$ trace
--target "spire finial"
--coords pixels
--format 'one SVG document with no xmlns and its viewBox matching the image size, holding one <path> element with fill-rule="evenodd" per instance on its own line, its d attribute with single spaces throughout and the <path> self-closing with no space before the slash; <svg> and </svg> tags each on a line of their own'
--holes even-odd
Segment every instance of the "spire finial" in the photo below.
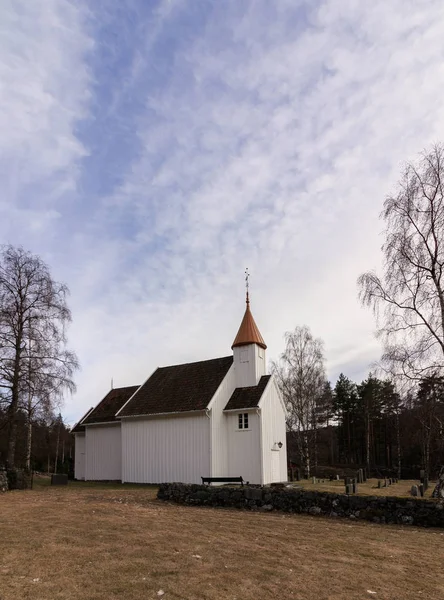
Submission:
<svg viewBox="0 0 444 600">
<path fill-rule="evenodd" d="M 249 304 L 249 279 L 250 275 L 247 267 L 245 271 L 245 275 L 246 293 L 246 302 L 248 306 Z"/>
</svg>

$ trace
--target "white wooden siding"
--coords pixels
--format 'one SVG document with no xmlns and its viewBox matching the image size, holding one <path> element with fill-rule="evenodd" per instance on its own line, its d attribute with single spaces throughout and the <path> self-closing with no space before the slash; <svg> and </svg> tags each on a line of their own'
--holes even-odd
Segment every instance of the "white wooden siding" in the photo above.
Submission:
<svg viewBox="0 0 444 600">
<path fill-rule="evenodd" d="M 180 416 L 157 417 L 142 419 L 122 419 L 122 481 L 138 483 L 157 483 L 168 482 L 201 483 L 201 476 L 210 476 L 210 419 L 204 412 L 190 416 Z"/>
<path fill-rule="evenodd" d="M 272 376 L 265 390 L 259 405 L 261 410 L 262 452 L 263 484 L 268 484 L 277 481 L 287 481 L 287 460 L 286 433 L 285 412 L 281 402 L 280 393 L 273 376 Z M 277 479 L 276 471 L 277 455 L 279 456 L 279 478 Z M 277 444 L 282 441 L 282 447 L 279 451 Z"/>
<path fill-rule="evenodd" d="M 250 483 L 261 484 L 261 464 L 260 441 L 260 426 L 259 417 L 256 411 L 238 411 L 240 412 L 226 413 L 227 426 L 228 432 L 228 476 L 241 476 Z M 238 419 L 239 413 L 248 412 L 249 418 L 249 430 L 238 430 Z"/>
<path fill-rule="evenodd" d="M 85 433 L 75 433 L 75 454 L 74 471 L 74 475 L 75 479 L 80 480 L 85 480 Z"/>
<path fill-rule="evenodd" d="M 211 418 L 211 469 L 210 476 L 217 477 L 228 476 L 228 446 L 227 417 L 222 412 L 229 400 L 235 388 L 235 375 L 234 366 L 231 366 L 227 374 L 218 389 L 209 406 Z"/>
<path fill-rule="evenodd" d="M 85 478 L 92 481 L 103 480 L 121 480 L 122 464 L 121 427 L 119 423 L 107 425 L 92 425 L 86 426 L 86 467 Z"/>
<path fill-rule="evenodd" d="M 266 374 L 266 359 L 265 350 L 261 349 L 257 344 L 249 344 L 247 345 L 233 348 L 235 375 L 235 383 L 236 387 L 247 387 L 257 385 L 261 376 Z M 260 350 L 262 354 L 262 359 L 259 355 Z"/>
</svg>

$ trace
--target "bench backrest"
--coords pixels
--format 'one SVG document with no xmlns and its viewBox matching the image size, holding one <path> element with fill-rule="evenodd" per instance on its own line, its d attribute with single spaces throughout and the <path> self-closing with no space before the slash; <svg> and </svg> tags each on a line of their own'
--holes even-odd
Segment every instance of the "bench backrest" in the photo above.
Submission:
<svg viewBox="0 0 444 600">
<path fill-rule="evenodd" d="M 203 483 L 209 483 L 213 482 L 220 483 L 225 483 L 234 482 L 243 483 L 244 479 L 240 476 L 241 477 L 201 477 Z"/>
</svg>

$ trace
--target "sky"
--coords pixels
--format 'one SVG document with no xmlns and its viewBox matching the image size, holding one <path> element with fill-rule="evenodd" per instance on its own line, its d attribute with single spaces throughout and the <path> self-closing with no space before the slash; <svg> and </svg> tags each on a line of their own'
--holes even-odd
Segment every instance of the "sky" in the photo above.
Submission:
<svg viewBox="0 0 444 600">
<path fill-rule="evenodd" d="M 159 366 L 229 355 L 245 308 L 244 270 L 249 267 L 252 313 L 268 346 L 267 359 L 278 359 L 284 348 L 284 333 L 305 324 L 324 341 L 328 377 L 334 382 L 340 372 L 360 382 L 380 355 L 373 314 L 359 304 L 356 280 L 363 271 L 380 269 L 384 224 L 379 218 L 385 197 L 396 189 L 403 163 L 444 138 L 444 3 L 440 0 L 274 0 L 2 0 L 0 10 L 0 242 L 20 245 L 43 258 L 55 279 L 68 284 L 73 319 L 68 331 L 69 346 L 78 356 L 82 367 L 76 375 L 77 393 L 64 399 L 63 416 L 71 424 L 108 392 L 112 379 L 115 387 L 140 384 Z"/>
</svg>

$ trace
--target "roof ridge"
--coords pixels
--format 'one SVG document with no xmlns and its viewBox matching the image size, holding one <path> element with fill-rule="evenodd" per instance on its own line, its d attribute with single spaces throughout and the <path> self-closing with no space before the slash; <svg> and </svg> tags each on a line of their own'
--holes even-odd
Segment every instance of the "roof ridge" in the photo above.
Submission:
<svg viewBox="0 0 444 600">
<path fill-rule="evenodd" d="M 162 366 L 158 366 L 156 370 L 159 369 L 172 368 L 184 366 L 189 366 L 189 365 L 206 363 L 218 360 L 230 359 L 234 359 L 232 355 L 227 355 L 229 356 L 218 357 L 209 359 L 194 361 L 183 363 L 168 365 Z"/>
</svg>

